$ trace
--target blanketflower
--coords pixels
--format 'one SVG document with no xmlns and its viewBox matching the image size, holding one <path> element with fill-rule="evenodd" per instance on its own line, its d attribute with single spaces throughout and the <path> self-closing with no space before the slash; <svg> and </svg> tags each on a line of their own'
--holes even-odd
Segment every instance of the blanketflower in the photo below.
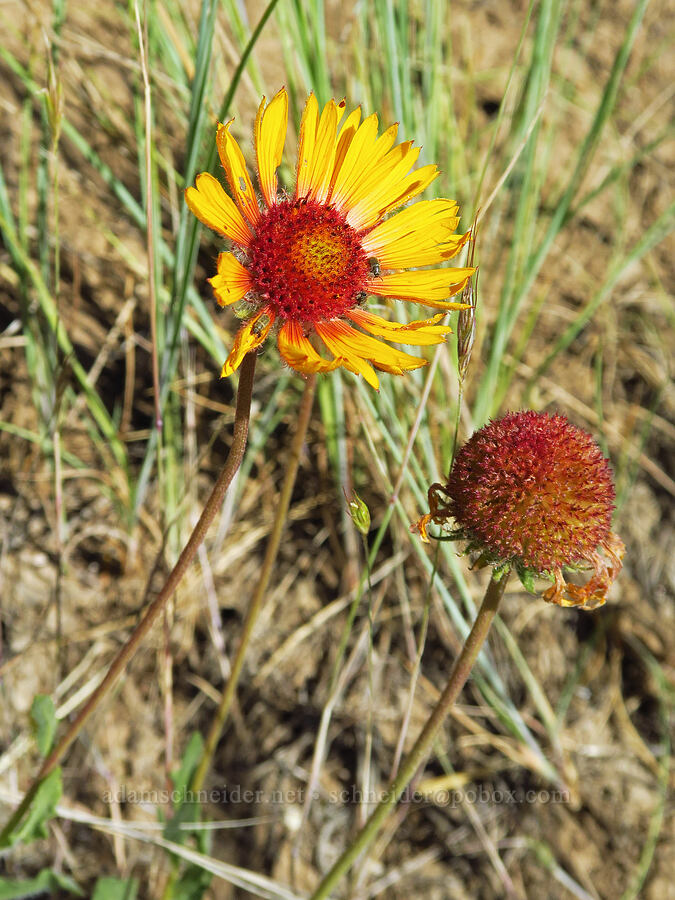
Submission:
<svg viewBox="0 0 675 900">
<path fill-rule="evenodd" d="M 221 375 L 234 373 L 247 353 L 261 345 L 276 322 L 279 353 L 288 365 L 302 374 L 328 372 L 340 366 L 363 376 L 376 390 L 379 384 L 375 369 L 399 375 L 425 365 L 426 361 L 388 345 L 377 337 L 397 344 L 426 345 L 441 343 L 451 328 L 441 322 L 447 310 L 463 308 L 462 304 L 447 301 L 464 288 L 474 268 L 433 267 L 455 256 L 470 236 L 453 234 L 459 222 L 457 202 L 446 199 L 424 200 L 386 217 L 420 193 L 440 174 L 434 164 L 410 172 L 420 152 L 409 140 L 394 146 L 398 125 L 393 125 L 378 137 L 378 117 L 373 114 L 362 121 L 359 107 L 344 118 L 345 102 L 328 101 L 321 113 L 313 93 L 307 99 L 300 128 L 295 192 L 291 195 L 279 190 L 277 177 L 287 129 L 288 95 L 282 88 L 267 106 L 263 96 L 255 122 L 254 134 L 259 184 L 263 203 L 259 203 L 240 148 L 230 131 L 231 122 L 217 126 L 217 146 L 232 198 L 211 174 L 201 173 L 185 195 L 188 206 L 203 223 L 231 241 L 234 250 L 219 254 L 216 275 L 209 280 L 221 307 L 242 302 L 249 317 L 238 333 Z M 407 300 L 443 311 L 430 318 L 405 324 L 393 323 L 363 308 L 367 294 Z"/>
<path fill-rule="evenodd" d="M 605 603 L 608 590 L 620 570 L 625 549 L 621 539 L 610 531 L 615 494 L 610 466 L 592 436 L 569 422 L 564 416 L 526 411 L 507 414 L 478 430 L 458 452 L 446 485 L 434 484 L 429 489 L 430 512 L 411 527 L 426 541 L 430 521 L 445 527 L 452 519 L 455 529 L 450 537 L 469 541 L 469 549 L 480 551 L 482 562 L 500 567 L 514 567 L 524 584 L 531 588 L 535 576 L 544 576 L 554 581 L 543 598 L 559 605 L 592 609 Z M 566 582 L 562 568 L 593 570 L 589 582 L 582 586 Z"/>
</svg>

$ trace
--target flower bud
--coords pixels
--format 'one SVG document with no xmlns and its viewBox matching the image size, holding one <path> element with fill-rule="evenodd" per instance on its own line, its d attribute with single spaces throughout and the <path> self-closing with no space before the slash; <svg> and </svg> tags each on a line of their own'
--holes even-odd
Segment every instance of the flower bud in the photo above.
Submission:
<svg viewBox="0 0 675 900">
<path fill-rule="evenodd" d="M 354 490 L 351 499 L 347 499 L 348 510 L 354 524 L 358 531 L 365 536 L 369 533 L 371 521 L 369 510 L 366 504 L 358 495 Z"/>
</svg>

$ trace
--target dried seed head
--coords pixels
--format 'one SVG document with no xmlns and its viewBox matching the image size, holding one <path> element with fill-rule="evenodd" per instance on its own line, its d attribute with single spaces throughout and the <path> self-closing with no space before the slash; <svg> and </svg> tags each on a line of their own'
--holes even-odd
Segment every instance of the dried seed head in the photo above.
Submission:
<svg viewBox="0 0 675 900">
<path fill-rule="evenodd" d="M 470 360 L 475 338 L 475 297 L 473 284 L 469 281 L 462 294 L 462 302 L 471 305 L 459 311 L 457 330 L 458 364 L 458 371 L 460 382 L 464 381 Z"/>
<path fill-rule="evenodd" d="M 56 152 L 59 143 L 64 109 L 62 81 L 54 63 L 50 44 L 47 45 L 48 82 L 45 96 L 47 117 L 50 130 L 52 145 L 52 151 Z"/>
</svg>

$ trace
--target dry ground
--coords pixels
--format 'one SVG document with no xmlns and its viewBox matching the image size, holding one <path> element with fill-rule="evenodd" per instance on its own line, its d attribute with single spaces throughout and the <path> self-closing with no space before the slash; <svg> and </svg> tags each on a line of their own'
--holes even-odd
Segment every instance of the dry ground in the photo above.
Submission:
<svg viewBox="0 0 675 900">
<path fill-rule="evenodd" d="M 547 869 L 546 852 L 593 898 L 619 898 L 635 873 L 650 830 L 658 827 L 654 859 L 639 896 L 652 900 L 675 897 L 675 833 L 671 798 L 660 818 L 666 766 L 667 698 L 645 663 L 646 650 L 672 681 L 675 663 L 675 547 L 672 457 L 675 397 L 668 370 L 673 331 L 666 291 L 673 283 L 673 244 L 663 243 L 624 276 L 593 322 L 537 385 L 532 404 L 559 409 L 592 431 L 597 421 L 596 386 L 588 374 L 599 345 L 613 364 L 601 373 L 605 434 L 625 492 L 615 527 L 628 547 L 625 566 L 606 607 L 591 615 L 551 608 L 511 586 L 503 615 L 552 707 L 569 702 L 559 738 L 571 793 L 566 802 L 498 802 L 508 791 L 549 790 L 471 685 L 441 742 L 455 770 L 470 777 L 465 787 L 479 792 L 476 803 L 414 805 L 384 856 L 386 871 L 417 861 L 384 889 L 383 897 L 492 898 L 504 896 L 504 886 L 484 847 L 496 845 L 519 894 L 536 899 L 573 896 Z M 34 693 L 56 691 L 60 703 L 102 672 L 137 617 L 146 579 L 163 544 L 157 493 L 151 488 L 139 523 L 130 533 L 115 497 L 115 475 L 90 438 L 84 414 L 76 408 L 63 421 L 63 444 L 92 467 L 85 476 L 65 467 L 64 494 L 67 528 L 59 573 L 52 468 L 37 446 L 0 430 L 0 587 L 2 624 L 0 750 L 8 750 L 25 728 Z M 289 876 L 295 805 L 287 793 L 304 787 L 345 607 L 328 607 L 350 587 L 357 562 L 338 528 L 337 499 L 318 412 L 313 419 L 272 590 L 248 659 L 236 714 L 217 755 L 210 784 L 263 792 L 259 803 L 228 798 L 210 811 L 214 819 L 271 816 L 265 824 L 217 833 L 212 855 L 286 881 Z M 207 727 L 265 545 L 295 409 L 292 397 L 282 421 L 256 459 L 237 511 L 208 542 L 209 554 L 184 580 L 164 632 L 160 627 L 66 760 L 64 802 L 99 816 L 148 821 L 155 815 L 148 805 L 104 800 L 105 792 L 161 790 L 191 731 Z M 80 359 L 88 370 L 104 347 L 98 386 L 111 409 L 118 404 L 133 463 L 140 458 L 151 412 L 143 237 L 79 153 L 64 139 L 61 156 L 61 312 Z M 115 97 L 108 128 L 88 137 L 135 197 L 141 196 L 131 130 L 130 43 L 105 5 L 70 9 L 64 32 L 63 61 L 67 114 L 84 132 L 91 131 L 92 107 Z M 426 585 L 400 527 L 382 546 L 374 592 L 383 601 L 375 636 L 375 768 L 384 781 L 389 771 L 408 691 L 410 636 L 418 628 Z M 329 794 L 358 782 L 367 707 L 364 667 L 334 712 L 329 756 L 296 863 L 296 887 L 306 891 L 329 863 L 353 823 L 354 805 L 331 802 Z M 578 227 L 559 244 L 536 289 L 547 293 L 546 306 L 508 400 L 517 406 L 527 377 L 603 274 L 615 249 L 608 236 L 611 202 L 591 203 Z M 141 878 L 141 897 L 159 897 L 168 862 L 160 850 L 59 819 L 48 838 L 0 860 L 0 868 L 15 877 L 31 874 L 50 861 L 90 886 L 100 873 L 129 873 Z M 185 533 L 227 450 L 233 392 L 199 351 L 190 383 L 179 384 L 186 410 Z M 669 106 L 673 59 L 666 54 L 642 77 L 640 66 L 663 41 L 667 5 L 655 3 L 649 11 L 629 69 L 618 120 L 639 149 L 652 139 Z M 470 27 L 482 36 L 474 69 L 504 71 L 516 39 L 518 5 L 458 3 L 458 34 Z M 629 178 L 627 244 L 667 206 L 675 153 L 671 142 L 637 166 Z M 10 331 L 0 338 L 0 421 L 35 431 L 39 422 L 19 333 Z M 630 3 L 603 6 L 587 47 L 568 47 L 562 66 L 591 85 L 608 71 Z M 456 638 L 439 605 L 433 611 L 410 735 L 418 731 L 456 651 Z M 0 124 L 2 155 L 10 194 L 18 191 L 20 107 L 26 95 L 17 77 L 0 61 Z M 359 416 L 346 383 L 346 420 L 362 490 L 377 523 L 387 501 L 376 469 L 360 442 Z M 480 367 L 502 260 L 498 245 L 482 248 L 483 319 L 474 366 Z M 496 636 L 492 649 L 520 713 L 537 727 L 531 696 Z M 0 328 L 7 329 L 19 316 L 18 280 L 0 247 Z M 35 755 L 24 752 L 17 761 L 3 756 L 2 790 L 24 789 L 36 765 Z M 7 5 L 22 14 L 21 32 L 35 47 L 42 7 Z M 500 78 L 484 78 L 478 88 L 485 118 L 499 98 Z M 274 359 L 263 358 L 256 401 L 263 406 L 274 385 Z M 165 149 L 179 159 L 182 145 L 164 109 Z M 204 236 L 198 285 L 211 267 L 216 245 Z M 208 600 L 215 601 L 225 645 L 218 649 L 209 615 Z M 582 124 L 571 114 L 563 160 L 576 144 Z M 58 581 L 64 640 L 60 658 L 55 640 Z M 207 895 L 219 899 L 245 895 L 216 881 Z M 333 614 L 301 637 L 297 630 L 326 608 Z M 411 567 L 406 594 L 391 558 Z M 172 699 L 173 748 L 167 738 L 166 691 Z M 253 108 L 253 91 L 244 83 L 239 109 Z M 651 108 L 651 116 L 635 135 L 630 125 Z M 169 547 L 154 583 L 158 585 L 169 564 Z M 233 321 L 218 316 L 227 343 Z M 476 572 L 469 583 L 478 598 L 482 579 Z M 7 41 L 20 58 L 23 51 L 12 36 Z M 125 246 L 129 265 L 114 247 Z M 475 812 L 486 832 L 475 830 Z"/>
</svg>

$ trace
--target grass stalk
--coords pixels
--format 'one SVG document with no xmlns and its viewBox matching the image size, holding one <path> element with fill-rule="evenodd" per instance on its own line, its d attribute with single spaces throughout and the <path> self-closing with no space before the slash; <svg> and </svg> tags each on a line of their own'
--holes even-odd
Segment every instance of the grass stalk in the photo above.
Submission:
<svg viewBox="0 0 675 900">
<path fill-rule="evenodd" d="M 150 303 L 150 319 L 152 354 L 152 373 L 155 415 L 155 427 L 160 431 L 162 427 L 162 412 L 160 404 L 160 393 L 157 328 L 156 259 L 156 246 L 154 231 L 153 187 L 154 182 L 152 153 L 153 149 L 152 118 L 152 99 L 148 65 L 148 21 L 147 8 L 145 4 L 142 22 L 138 0 L 134 0 L 134 10 L 139 48 L 140 61 L 143 83 L 144 115 L 145 181 L 146 243 L 148 267 L 148 288 Z"/>
</svg>

